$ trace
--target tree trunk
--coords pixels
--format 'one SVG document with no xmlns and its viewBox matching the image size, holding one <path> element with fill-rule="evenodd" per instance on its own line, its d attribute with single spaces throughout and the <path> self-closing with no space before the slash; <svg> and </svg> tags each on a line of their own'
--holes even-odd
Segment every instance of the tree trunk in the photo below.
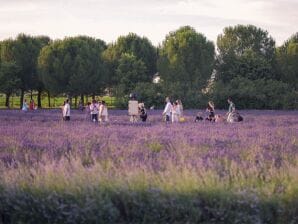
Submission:
<svg viewBox="0 0 298 224">
<path fill-rule="evenodd" d="M 84 105 L 84 95 L 82 93 L 81 96 L 80 95 L 82 105 Z"/>
<path fill-rule="evenodd" d="M 70 107 L 72 107 L 73 103 L 72 104 L 73 98 L 70 96 L 68 97 L 69 101 Z"/>
<path fill-rule="evenodd" d="M 77 96 L 75 96 L 75 106 L 73 107 L 77 108 Z"/>
<path fill-rule="evenodd" d="M 20 109 L 22 109 L 24 98 L 24 91 L 22 88 L 21 92 L 20 103 Z"/>
<path fill-rule="evenodd" d="M 92 94 L 92 100 L 95 100 L 95 94 Z"/>
<path fill-rule="evenodd" d="M 5 106 L 9 109 L 9 103 L 10 95 L 12 94 L 6 94 Z"/>
<path fill-rule="evenodd" d="M 48 90 L 48 106 L 50 109 L 51 105 L 50 96 L 50 92 Z"/>
<path fill-rule="evenodd" d="M 38 90 L 37 103 L 38 108 L 42 108 L 41 101 L 41 95 L 42 91 L 40 90 Z"/>
<path fill-rule="evenodd" d="M 31 89 L 30 94 L 30 98 L 32 101 L 33 97 L 33 91 Z"/>
</svg>

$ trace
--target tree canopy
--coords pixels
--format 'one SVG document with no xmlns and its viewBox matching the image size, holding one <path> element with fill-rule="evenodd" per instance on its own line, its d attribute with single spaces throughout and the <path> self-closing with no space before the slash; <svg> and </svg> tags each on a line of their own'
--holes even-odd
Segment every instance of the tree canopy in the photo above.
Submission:
<svg viewBox="0 0 298 224">
<path fill-rule="evenodd" d="M 204 35 L 196 32 L 195 29 L 189 26 L 179 28 L 178 30 L 168 33 L 159 50 L 158 68 L 166 93 L 172 96 L 179 97 L 186 101 L 196 97 L 207 84 L 207 82 L 211 77 L 214 64 L 215 53 L 214 50 L 214 44 L 210 41 L 208 41 Z"/>
<path fill-rule="evenodd" d="M 224 82 L 228 82 L 237 76 L 246 77 L 251 79 L 268 78 L 266 79 L 276 78 L 276 72 L 274 71 L 275 55 L 275 42 L 272 37 L 269 36 L 268 32 L 256 27 L 252 25 L 238 25 L 234 27 L 228 27 L 224 29 L 223 34 L 220 34 L 217 39 L 217 46 L 218 50 L 216 70 L 216 78 L 221 80 Z"/>
<path fill-rule="evenodd" d="M 280 47 L 277 50 L 277 59 L 281 74 L 281 80 L 282 80 L 297 90 L 298 90 L 298 33 L 296 33 L 290 38 Z"/>
<path fill-rule="evenodd" d="M 105 43 L 101 40 L 83 36 L 78 36 L 80 37 L 66 38 L 63 40 L 58 40 L 53 42 L 49 45 L 44 47 L 41 51 L 38 59 L 38 63 L 42 80 L 46 88 L 54 94 L 58 94 L 65 93 L 71 96 L 77 96 L 83 94 L 101 94 L 105 87 L 104 83 L 105 77 L 105 69 L 102 54 L 106 47 Z"/>
</svg>

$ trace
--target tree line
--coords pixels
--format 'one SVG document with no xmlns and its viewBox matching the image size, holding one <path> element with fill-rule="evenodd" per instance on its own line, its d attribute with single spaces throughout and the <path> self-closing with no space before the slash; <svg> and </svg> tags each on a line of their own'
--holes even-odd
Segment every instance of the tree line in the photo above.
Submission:
<svg viewBox="0 0 298 224">
<path fill-rule="evenodd" d="M 168 34 L 160 45 L 155 48 L 148 38 L 131 33 L 125 36 L 120 36 L 115 42 L 107 44 L 102 40 L 86 36 L 68 37 L 61 40 L 52 40 L 46 36 L 32 36 L 20 33 L 15 39 L 7 39 L 0 42 L 0 92 L 5 94 L 8 108 L 10 97 L 14 94 L 21 95 L 20 100 L 22 104 L 25 93 L 38 92 L 37 103 L 41 108 L 41 94 L 45 92 L 53 96 L 65 95 L 70 98 L 79 98 L 83 101 L 85 96 L 112 95 L 116 97 L 118 107 L 126 105 L 129 94 L 133 92 L 137 94 L 139 99 L 145 101 L 147 106 L 162 106 L 165 96 L 183 100 L 185 107 L 193 108 L 204 106 L 209 99 L 213 100 L 218 108 L 226 107 L 226 97 L 232 97 L 237 104 L 237 108 L 272 109 L 298 109 L 298 32 L 292 36 L 279 47 L 267 31 L 252 25 L 239 25 L 224 28 L 223 33 L 219 35 L 215 44 L 193 28 L 189 26 L 182 27 Z M 152 83 L 153 78 L 158 75 L 161 80 L 157 83 Z"/>
</svg>

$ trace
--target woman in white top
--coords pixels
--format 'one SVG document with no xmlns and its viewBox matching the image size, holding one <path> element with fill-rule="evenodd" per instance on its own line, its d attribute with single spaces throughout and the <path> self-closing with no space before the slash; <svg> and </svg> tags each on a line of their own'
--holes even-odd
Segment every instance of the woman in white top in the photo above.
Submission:
<svg viewBox="0 0 298 224">
<path fill-rule="evenodd" d="M 69 100 L 67 99 L 64 106 L 63 111 L 63 115 L 64 121 L 70 121 L 70 107 Z"/>
<path fill-rule="evenodd" d="M 102 101 L 102 102 L 99 108 L 99 120 L 101 123 L 104 122 L 108 122 L 108 112 L 107 107 L 105 101 Z"/>
<path fill-rule="evenodd" d="M 25 98 L 23 102 L 22 109 L 24 111 L 28 111 L 28 108 L 27 101 Z"/>
<path fill-rule="evenodd" d="M 172 110 L 172 105 L 170 101 L 170 98 L 168 97 L 166 97 L 166 105 L 164 110 L 162 114 L 164 117 L 165 115 L 165 119 L 166 123 L 170 122 L 170 118 Z"/>
<path fill-rule="evenodd" d="M 179 113 L 179 118 L 182 117 L 183 117 L 183 105 L 181 101 L 182 100 L 177 99 L 179 100 L 176 100 L 179 110 L 180 114 Z"/>
<path fill-rule="evenodd" d="M 172 107 L 172 123 L 176 123 L 179 122 L 179 113 L 180 115 L 179 107 L 177 103 L 178 102 L 174 102 L 173 106 Z"/>
</svg>

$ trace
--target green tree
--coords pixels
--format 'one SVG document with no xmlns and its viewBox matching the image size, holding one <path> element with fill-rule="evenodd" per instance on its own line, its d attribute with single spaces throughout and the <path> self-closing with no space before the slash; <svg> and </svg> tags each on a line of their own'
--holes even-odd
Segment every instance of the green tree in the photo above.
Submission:
<svg viewBox="0 0 298 224">
<path fill-rule="evenodd" d="M 298 33 L 296 33 L 280 47 L 278 48 L 276 52 L 278 64 L 279 69 L 280 67 L 281 76 L 281 80 L 287 83 L 293 88 L 297 89 L 298 91 Z"/>
<path fill-rule="evenodd" d="M 70 96 L 82 96 L 85 94 L 101 94 L 105 88 L 104 82 L 105 78 L 105 69 L 102 54 L 106 47 L 105 43 L 101 40 L 83 36 L 67 38 L 63 40 L 58 40 L 43 48 L 38 59 L 39 70 L 43 82 L 46 88 L 54 95 L 64 93 Z"/>
<path fill-rule="evenodd" d="M 253 80 L 243 77 L 238 76 L 233 79 L 229 83 L 225 83 L 220 80 L 216 81 L 212 89 L 212 98 L 217 108 L 228 108 L 227 99 L 228 97 L 232 97 L 233 100 L 236 104 L 237 109 L 293 109 L 298 108 L 298 101 L 297 92 L 291 89 L 288 84 L 277 80 L 267 79 L 263 79 Z"/>
<path fill-rule="evenodd" d="M 9 107 L 9 100 L 10 96 L 18 90 L 20 86 L 20 81 L 19 74 L 20 68 L 13 62 L 1 62 L 0 65 L 0 92 L 1 92 L 5 93 L 6 97 L 5 106 L 8 107 Z"/>
<path fill-rule="evenodd" d="M 37 88 L 41 85 L 40 84 L 37 72 L 37 60 L 40 50 L 50 39 L 46 37 L 37 37 L 37 38 L 27 35 L 23 34 L 19 34 L 16 39 L 14 47 L 12 48 L 13 58 L 16 63 L 20 68 L 20 78 L 21 82 L 20 87 L 21 92 L 20 105 L 22 105 L 24 95 L 25 91 L 37 89 L 41 90 L 41 88 Z M 47 41 L 43 40 L 47 39 Z"/>
<path fill-rule="evenodd" d="M 196 32 L 192 27 L 185 26 L 167 35 L 159 51 L 158 68 L 162 81 L 163 88 L 166 94 L 180 98 L 187 104 L 191 105 L 193 104 L 192 100 L 201 93 L 201 91 L 206 85 L 211 76 L 214 64 L 214 44 L 206 39 L 204 35 Z"/>
<path fill-rule="evenodd" d="M 144 62 L 136 57 L 132 54 L 124 53 L 120 58 L 118 64 L 118 68 L 117 66 L 116 72 L 118 83 L 116 88 L 117 92 L 116 95 L 119 96 L 127 95 L 131 92 L 133 91 L 136 86 L 137 83 L 142 82 L 149 82 L 152 80 L 146 74 L 147 72 L 146 67 Z"/>
<path fill-rule="evenodd" d="M 153 75 L 157 72 L 156 65 L 157 56 L 156 49 L 149 40 L 145 37 L 140 37 L 134 33 L 130 33 L 126 36 L 120 36 L 115 43 L 110 44 L 104 53 L 105 62 L 106 62 L 108 69 L 107 83 L 112 87 L 118 85 L 118 78 L 117 71 L 119 64 L 121 58 L 123 54 L 129 54 L 135 56 L 137 60 L 141 60 L 144 64 L 146 68 L 145 75 L 149 78 L 147 79 L 152 79 Z M 141 80 L 135 79 L 135 83 L 136 82 L 142 81 L 142 77 L 139 78 Z"/>
<path fill-rule="evenodd" d="M 238 25 L 234 27 L 226 27 L 223 32 L 223 34 L 220 34 L 217 39 L 218 54 L 216 66 L 216 79 L 220 79 L 224 82 L 228 82 L 237 76 L 246 77 L 252 79 L 258 79 L 262 78 L 273 79 L 277 78 L 275 68 L 274 70 L 275 58 L 275 43 L 272 37 L 269 37 L 268 32 L 256 27 L 252 25 Z"/>
</svg>

